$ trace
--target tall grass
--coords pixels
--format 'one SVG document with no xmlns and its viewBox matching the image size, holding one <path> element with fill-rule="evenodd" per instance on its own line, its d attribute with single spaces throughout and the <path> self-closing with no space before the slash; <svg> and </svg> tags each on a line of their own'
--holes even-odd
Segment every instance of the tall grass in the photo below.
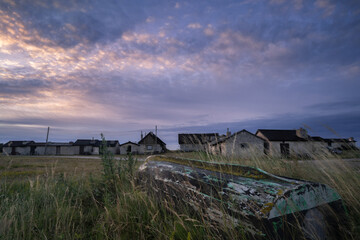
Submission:
<svg viewBox="0 0 360 240">
<path fill-rule="evenodd" d="M 220 234 L 216 236 L 205 224 L 187 214 L 185 208 L 182 213 L 175 212 L 169 203 L 160 204 L 135 185 L 134 173 L 138 165 L 136 159 L 130 155 L 123 161 L 116 161 L 103 143 L 102 152 L 102 174 L 78 177 L 64 174 L 43 174 L 36 177 L 30 176 L 15 181 L 4 176 L 0 180 L 0 239 L 198 239 L 221 238 Z M 53 168 L 50 172 L 56 172 Z"/>
<path fill-rule="evenodd" d="M 360 157 L 360 151 L 356 149 L 344 151 L 342 155 L 332 155 L 326 152 L 322 154 L 316 154 L 308 155 L 307 160 L 301 160 L 294 158 L 282 158 L 267 156 L 254 155 L 247 158 L 243 158 L 235 156 L 231 156 L 213 155 L 208 152 L 201 152 L 179 153 L 174 155 L 187 158 L 200 159 L 205 161 L 218 162 L 224 162 L 256 167 L 264 170 L 270 173 L 291 178 L 301 179 L 326 184 L 334 189 L 339 193 L 343 200 L 347 216 L 346 228 L 342 229 L 343 239 L 357 239 L 360 234 Z M 359 158 L 356 160 L 347 160 L 346 157 L 355 158 Z"/>
<path fill-rule="evenodd" d="M 101 174 L 80 175 L 56 174 L 56 169 L 41 168 L 54 174 L 29 175 L 14 181 L 14 176 L 4 174 L 0 179 L 0 239 L 244 239 L 246 236 L 242 228 L 230 225 L 216 228 L 186 207 L 174 208 L 174 203 L 166 201 L 156 201 L 154 197 L 147 195 L 144 190 L 136 186 L 134 177 L 136 168 L 140 163 L 131 155 L 122 161 L 116 160 L 103 144 L 102 149 Z M 258 167 L 274 174 L 324 183 L 336 189 L 342 197 L 346 206 L 349 218 L 348 233 L 343 235 L 348 239 L 356 239 L 360 234 L 360 190 L 360 173 L 345 160 L 337 158 L 328 161 L 326 156 L 313 156 L 317 161 L 300 161 L 296 160 L 254 157 L 247 159 L 217 156 L 206 152 L 186 154 L 179 153 L 175 155 L 211 161 L 228 162 Z M 12 169 L 5 166 L 1 171 L 8 171 Z M 56 164 L 51 167 L 56 168 Z"/>
</svg>

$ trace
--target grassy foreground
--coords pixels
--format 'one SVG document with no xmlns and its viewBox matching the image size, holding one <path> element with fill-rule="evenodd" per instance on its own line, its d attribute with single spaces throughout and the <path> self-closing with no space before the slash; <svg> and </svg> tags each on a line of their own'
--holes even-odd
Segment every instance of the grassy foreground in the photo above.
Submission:
<svg viewBox="0 0 360 240">
<path fill-rule="evenodd" d="M 141 163 L 131 156 L 123 161 L 115 161 L 110 154 L 105 151 L 102 159 L 29 157 L 5 156 L 0 156 L 0 239 L 226 239 L 242 238 L 242 232 L 235 228 L 221 229 L 214 229 L 200 218 L 190 215 L 186 208 L 181 211 L 175 211 L 165 203 L 160 205 L 134 184 L 134 174 L 137 168 Z M 343 198 L 349 214 L 349 220 L 348 233 L 343 235 L 348 239 L 356 239 L 360 234 L 360 174 L 358 169 L 344 160 L 336 159 L 329 160 L 320 158 L 316 161 L 300 161 L 277 159 L 248 159 L 224 158 L 201 153 L 186 154 L 176 153 L 177 156 L 187 157 L 205 160 L 229 162 L 258 167 L 274 174 L 324 183 L 336 189 Z"/>
</svg>

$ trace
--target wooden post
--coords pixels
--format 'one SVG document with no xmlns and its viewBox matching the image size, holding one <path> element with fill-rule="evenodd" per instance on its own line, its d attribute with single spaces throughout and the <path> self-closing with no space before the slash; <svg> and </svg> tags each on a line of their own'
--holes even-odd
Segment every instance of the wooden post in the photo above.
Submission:
<svg viewBox="0 0 360 240">
<path fill-rule="evenodd" d="M 50 127 L 48 127 L 47 132 L 46 142 L 45 146 L 44 155 L 48 154 L 47 153 L 47 150 L 48 140 Z"/>
</svg>

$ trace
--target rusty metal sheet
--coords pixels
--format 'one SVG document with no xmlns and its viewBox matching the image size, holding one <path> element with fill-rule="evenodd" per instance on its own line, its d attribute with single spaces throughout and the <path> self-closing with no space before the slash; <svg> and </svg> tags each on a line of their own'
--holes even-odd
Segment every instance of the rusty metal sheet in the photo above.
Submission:
<svg viewBox="0 0 360 240">
<path fill-rule="evenodd" d="M 277 176 L 266 172 L 260 169 L 241 165 L 207 162 L 197 160 L 159 156 L 150 156 L 138 170 L 138 182 L 148 191 L 157 196 L 160 200 L 164 198 L 171 199 L 176 203 L 183 202 L 202 214 L 207 219 L 216 224 L 226 224 L 241 225 L 253 236 L 286 236 L 288 231 L 300 228 L 304 232 L 316 232 L 315 238 L 322 238 L 322 234 L 328 237 L 327 226 L 314 226 L 310 223 L 316 218 L 322 219 L 328 217 L 323 214 L 329 212 L 328 208 L 337 213 L 343 212 L 342 202 L 338 193 L 328 186 L 323 184 Z M 305 233 L 305 238 L 313 233 Z M 314 209 L 319 209 L 317 213 Z"/>
</svg>

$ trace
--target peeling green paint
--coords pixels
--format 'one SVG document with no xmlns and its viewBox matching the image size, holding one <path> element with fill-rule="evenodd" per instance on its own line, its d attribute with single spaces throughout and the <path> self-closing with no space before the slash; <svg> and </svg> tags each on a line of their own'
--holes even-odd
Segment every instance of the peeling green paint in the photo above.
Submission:
<svg viewBox="0 0 360 240">
<path fill-rule="evenodd" d="M 138 177 L 141 184 L 145 185 L 145 189 L 158 189 L 157 194 L 162 194 L 166 197 L 176 198 L 190 205 L 196 209 L 202 209 L 209 219 L 223 223 L 225 218 L 234 221 L 241 220 L 241 224 L 245 224 L 253 232 L 262 232 L 254 226 L 259 226 L 261 222 L 271 221 L 286 215 L 304 211 L 329 203 L 341 200 L 340 196 L 332 189 L 326 185 L 322 184 L 276 176 L 259 169 L 235 164 L 215 163 L 196 160 L 156 156 L 152 156 L 147 159 L 144 165 L 139 168 Z M 277 220 L 271 224 L 276 232 L 282 222 Z"/>
</svg>

